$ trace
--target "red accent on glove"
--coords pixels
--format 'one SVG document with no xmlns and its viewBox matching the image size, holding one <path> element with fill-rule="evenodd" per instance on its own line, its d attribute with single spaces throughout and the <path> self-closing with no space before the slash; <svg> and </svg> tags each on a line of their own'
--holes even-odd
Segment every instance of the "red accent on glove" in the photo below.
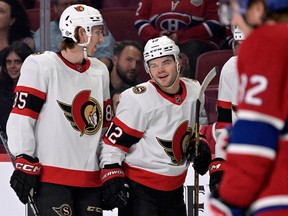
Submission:
<svg viewBox="0 0 288 216">
<path fill-rule="evenodd" d="M 41 170 L 41 164 L 38 162 L 31 162 L 22 157 L 18 158 L 16 158 L 14 164 L 15 162 L 15 169 L 23 172 L 30 175 L 39 175 Z"/>
<path fill-rule="evenodd" d="M 209 175 L 212 176 L 210 175 L 216 172 L 223 171 L 224 171 L 225 167 L 225 161 L 223 160 L 217 160 L 217 158 L 216 158 L 210 163 L 209 168 Z"/>
<path fill-rule="evenodd" d="M 104 183 L 109 180 L 113 178 L 120 177 L 124 178 L 125 176 L 125 175 L 122 169 L 121 168 L 117 168 L 109 169 L 106 168 L 102 170 L 100 176 L 100 180 L 101 178 L 102 183 Z"/>
</svg>

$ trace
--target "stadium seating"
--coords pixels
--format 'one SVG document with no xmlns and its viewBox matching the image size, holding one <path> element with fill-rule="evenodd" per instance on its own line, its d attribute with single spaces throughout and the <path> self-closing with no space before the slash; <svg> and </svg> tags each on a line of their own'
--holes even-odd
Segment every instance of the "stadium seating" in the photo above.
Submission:
<svg viewBox="0 0 288 216">
<path fill-rule="evenodd" d="M 200 55 L 197 60 L 196 65 L 195 79 L 202 83 L 204 79 L 211 69 L 215 66 L 216 66 L 216 70 L 217 74 L 215 78 L 213 79 L 209 85 L 218 85 L 219 83 L 219 79 L 221 70 L 223 66 L 227 61 L 229 58 L 233 56 L 233 51 L 231 50 L 216 50 L 212 51 L 209 51 Z"/>
<path fill-rule="evenodd" d="M 103 0 L 102 2 L 102 6 L 103 8 L 107 8 L 124 7 L 136 7 L 134 8 L 138 7 L 138 4 L 140 0 Z"/>
<path fill-rule="evenodd" d="M 116 41 L 129 40 L 135 40 L 141 42 L 134 25 L 135 16 L 136 8 L 126 7 L 120 7 L 116 8 L 106 8 L 100 9 L 100 13 L 101 13 L 104 19 L 104 20 L 115 39 Z"/>
<path fill-rule="evenodd" d="M 206 76 L 210 71 L 212 68 L 216 66 L 216 70 L 217 74 L 209 84 L 205 92 L 205 108 L 207 115 L 209 123 L 213 123 L 217 121 L 217 113 L 216 104 L 218 96 L 218 89 L 220 74 L 223 66 L 233 55 L 233 51 L 231 50 L 213 50 L 215 51 L 211 51 L 204 53 L 198 57 L 196 65 L 196 70 L 195 79 L 202 83 Z"/>
<path fill-rule="evenodd" d="M 115 39 L 116 43 L 125 40 L 134 40 L 139 42 L 143 44 L 143 43 L 137 33 L 136 29 L 134 25 L 134 18 L 136 10 L 136 8 L 134 7 L 112 7 L 110 8 L 106 8 L 100 9 L 100 12 L 103 17 L 104 20 L 110 31 Z M 139 77 L 139 79 L 144 82 L 150 79 L 150 77 L 146 72 L 143 65 Z"/>
</svg>

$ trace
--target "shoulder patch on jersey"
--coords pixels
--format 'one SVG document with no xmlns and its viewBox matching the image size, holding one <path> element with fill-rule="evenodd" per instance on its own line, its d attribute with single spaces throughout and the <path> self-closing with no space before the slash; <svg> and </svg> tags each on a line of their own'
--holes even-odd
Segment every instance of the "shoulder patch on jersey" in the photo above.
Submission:
<svg viewBox="0 0 288 216">
<path fill-rule="evenodd" d="M 143 93 L 148 89 L 144 86 L 134 86 L 136 87 L 132 87 L 134 88 L 132 89 L 135 94 L 142 94 Z"/>
</svg>

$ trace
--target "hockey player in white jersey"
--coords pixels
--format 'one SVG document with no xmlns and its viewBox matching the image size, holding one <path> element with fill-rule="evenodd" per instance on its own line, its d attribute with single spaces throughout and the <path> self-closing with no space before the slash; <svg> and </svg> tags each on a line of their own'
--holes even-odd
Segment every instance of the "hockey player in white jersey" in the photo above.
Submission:
<svg viewBox="0 0 288 216">
<path fill-rule="evenodd" d="M 224 65 L 221 71 L 219 81 L 219 85 L 217 103 L 217 121 L 215 125 L 215 132 L 214 132 L 216 140 L 215 149 L 215 157 L 212 161 L 209 167 L 209 172 L 210 176 L 209 187 L 211 192 L 216 190 L 222 177 L 223 173 L 223 169 L 225 158 L 225 147 L 227 143 L 227 130 L 237 118 L 236 112 L 237 108 L 236 96 L 238 79 L 237 78 L 237 50 L 240 43 L 244 40 L 245 36 L 241 30 L 236 25 L 231 27 L 234 39 L 233 44 L 233 50 L 235 55 L 230 58 Z"/>
<path fill-rule="evenodd" d="M 89 6 L 79 4 L 68 7 L 61 16 L 59 26 L 64 39 L 61 45 L 62 50 L 58 53 L 47 51 L 43 53 L 29 56 L 23 64 L 19 81 L 15 90 L 16 94 L 15 103 L 7 124 L 8 142 L 9 147 L 15 158 L 16 169 L 11 176 L 10 183 L 22 203 L 27 203 L 29 192 L 34 189 L 34 200 L 41 216 L 64 215 L 75 215 L 79 216 L 102 215 L 102 205 L 99 160 L 99 145 L 104 127 L 108 126 L 112 116 L 111 111 L 109 87 L 109 74 L 105 65 L 97 59 L 88 57 L 93 55 L 97 48 L 97 45 L 103 41 L 103 20 L 99 11 Z"/>
<path fill-rule="evenodd" d="M 158 216 L 186 216 L 186 209 L 183 197 L 183 185 L 190 162 L 194 162 L 194 168 L 202 175 L 206 173 L 211 159 L 211 154 L 208 144 L 203 138 L 200 143 L 198 156 L 194 157 L 194 147 L 193 133 L 195 121 L 195 104 L 201 87 L 198 81 L 179 77 L 180 67 L 178 46 L 165 35 L 148 41 L 144 49 L 144 55 L 145 67 L 152 79 L 122 92 L 116 115 L 103 139 L 103 145 L 100 157 L 101 161 L 100 165 L 102 169 L 101 176 L 103 182 L 104 202 L 111 207 L 126 207 L 119 210 L 119 215 L 134 216 L 145 216 L 149 215 Z"/>
<path fill-rule="evenodd" d="M 232 45 L 234 54 L 224 65 L 221 71 L 219 82 L 219 86 L 217 102 L 217 109 L 218 115 L 214 133 L 216 138 L 215 153 L 215 157 L 212 161 L 209 167 L 210 180 L 209 184 L 211 193 L 212 192 L 217 189 L 222 177 L 225 157 L 225 148 L 227 144 L 228 129 L 237 118 L 236 112 L 237 108 L 237 102 L 236 98 L 237 94 L 238 77 L 237 68 L 237 54 L 241 44 L 245 38 L 251 33 L 252 29 L 245 21 L 242 15 L 238 14 L 235 14 L 232 21 L 238 25 L 231 25 L 231 29 L 233 36 L 233 43 Z M 219 9 L 221 20 L 224 24 L 228 25 L 230 21 L 226 19 L 226 14 L 222 14 L 230 12 L 222 8 L 228 8 L 227 5 L 228 2 L 224 0 L 219 0 Z"/>
</svg>

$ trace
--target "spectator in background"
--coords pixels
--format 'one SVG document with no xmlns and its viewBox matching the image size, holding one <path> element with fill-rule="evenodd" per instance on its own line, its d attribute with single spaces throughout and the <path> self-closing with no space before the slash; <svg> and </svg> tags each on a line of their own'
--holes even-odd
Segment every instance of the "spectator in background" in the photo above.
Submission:
<svg viewBox="0 0 288 216">
<path fill-rule="evenodd" d="M 138 79 L 140 71 L 143 66 L 143 46 L 136 41 L 126 40 L 121 42 L 115 47 L 114 52 L 113 62 L 113 66 L 112 70 L 110 74 L 110 93 L 114 89 L 119 87 L 124 84 L 131 85 L 135 85 L 140 83 L 140 80 Z"/>
<path fill-rule="evenodd" d="M 2 57 L 4 53 L 6 48 L 15 41 L 22 40 L 29 45 L 34 52 L 34 43 L 32 33 L 30 30 L 29 19 L 24 7 L 16 0 L 0 0 L 0 56 L 0 62 L 2 62 Z"/>
<path fill-rule="evenodd" d="M 55 20 L 51 21 L 50 24 L 50 50 L 55 52 L 59 52 L 60 50 L 60 46 L 59 46 L 62 40 L 62 36 L 60 31 L 59 28 L 59 23 L 60 17 L 63 11 L 69 6 L 81 2 L 80 0 L 51 0 L 53 3 L 53 8 L 56 16 Z M 97 52 L 93 55 L 105 64 L 109 70 L 112 68 L 112 63 L 114 44 L 115 46 L 115 40 L 112 35 L 111 32 L 108 31 L 104 38 L 104 40 L 97 48 Z M 42 51 L 40 49 L 40 29 L 38 29 L 34 34 L 34 40 L 36 48 L 36 52 Z"/>
<path fill-rule="evenodd" d="M 2 64 L 2 67 L 0 75 L 0 114 L 1 112 L 0 119 L 0 125 L 5 131 L 7 119 L 12 108 L 14 97 L 14 89 L 18 81 L 20 74 L 20 70 L 22 65 L 24 61 L 29 55 L 33 53 L 30 47 L 25 43 L 21 41 L 17 41 L 12 44 L 5 50 L 1 64 Z"/>
<path fill-rule="evenodd" d="M 195 76 L 196 61 L 198 56 L 203 53 L 212 50 L 219 49 L 221 40 L 225 38 L 225 30 L 224 26 L 220 25 L 217 10 L 217 0 L 205 0 L 201 1 L 195 0 L 183 0 L 163 1 L 141 0 L 135 16 L 135 26 L 141 39 L 145 42 L 149 39 L 164 35 L 166 35 L 172 39 L 179 47 L 181 52 L 185 53 L 189 58 L 190 73 L 183 76 L 194 78 Z"/>
</svg>

